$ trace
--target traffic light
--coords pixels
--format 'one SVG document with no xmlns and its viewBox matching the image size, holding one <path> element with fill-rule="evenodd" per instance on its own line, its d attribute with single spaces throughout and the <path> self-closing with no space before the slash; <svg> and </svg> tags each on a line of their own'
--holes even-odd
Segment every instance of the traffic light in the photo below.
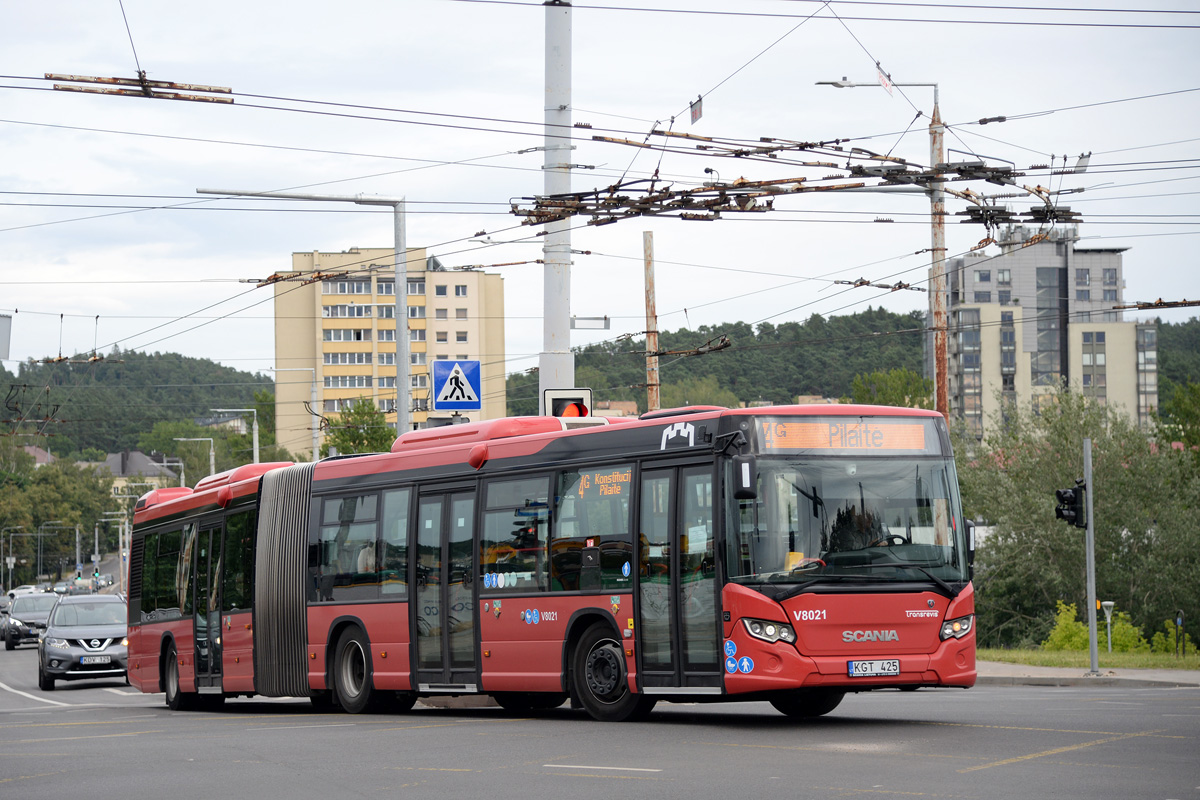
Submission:
<svg viewBox="0 0 1200 800">
<path fill-rule="evenodd" d="M 544 408 L 546 413 L 555 417 L 589 417 L 592 403 L 591 389 L 547 389 L 544 393 Z"/>
<path fill-rule="evenodd" d="M 1080 481 L 1074 488 L 1056 490 L 1057 506 L 1055 510 L 1056 518 L 1063 520 L 1079 528 L 1087 528 L 1086 499 L 1086 486 Z"/>
<path fill-rule="evenodd" d="M 94 567 L 93 576 L 93 578 L 99 578 L 100 574 L 99 572 L 98 565 Z"/>
</svg>

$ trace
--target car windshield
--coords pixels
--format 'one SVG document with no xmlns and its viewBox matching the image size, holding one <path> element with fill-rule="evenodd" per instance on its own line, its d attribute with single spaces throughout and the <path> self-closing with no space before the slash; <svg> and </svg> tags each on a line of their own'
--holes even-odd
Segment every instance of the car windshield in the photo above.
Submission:
<svg viewBox="0 0 1200 800">
<path fill-rule="evenodd" d="M 51 624 L 56 627 L 103 625 L 112 625 L 125 623 L 127 615 L 125 603 L 109 602 L 88 602 L 86 603 L 64 603 L 59 605 L 52 617 Z"/>
<path fill-rule="evenodd" d="M 54 606 L 58 599 L 56 595 L 50 594 L 39 594 L 35 595 L 20 596 L 13 600 L 12 614 L 19 618 L 21 613 L 38 612 L 50 611 Z"/>
<path fill-rule="evenodd" d="M 910 582 L 961 583 L 968 579 L 954 462 L 946 458 L 759 458 L 756 500 L 730 500 L 726 540 L 729 580 L 745 584 L 781 584 Z"/>
</svg>

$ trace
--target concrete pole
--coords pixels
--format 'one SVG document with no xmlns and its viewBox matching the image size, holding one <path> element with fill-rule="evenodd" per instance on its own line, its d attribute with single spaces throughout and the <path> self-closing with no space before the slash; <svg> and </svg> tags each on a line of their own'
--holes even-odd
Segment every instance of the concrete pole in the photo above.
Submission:
<svg viewBox="0 0 1200 800">
<path fill-rule="evenodd" d="M 75 529 L 75 553 L 76 557 L 75 560 L 76 565 L 80 565 L 82 563 L 81 558 L 81 539 L 79 526 L 77 525 Z M 97 528 L 98 530 L 98 523 Z"/>
<path fill-rule="evenodd" d="M 253 463 L 260 463 L 260 451 L 259 428 L 257 417 L 257 411 L 253 409 L 252 431 Z"/>
<path fill-rule="evenodd" d="M 1099 676 L 1097 630 L 1097 603 L 1095 561 L 1095 548 L 1093 502 L 1092 463 L 1092 442 L 1090 438 L 1083 438 L 1084 484 L 1086 488 L 1087 515 L 1085 547 L 1086 553 L 1087 593 L 1090 663 L 1090 674 Z"/>
<path fill-rule="evenodd" d="M 567 193 L 571 191 L 570 140 L 572 128 L 571 90 L 572 60 L 572 7 L 569 0 L 546 0 L 545 6 L 544 193 L 547 197 Z M 544 285 L 543 351 L 539 357 L 539 408 L 544 401 L 545 389 L 574 388 L 575 383 L 573 355 L 570 349 L 570 268 L 571 248 L 570 219 L 549 223 L 543 245 Z"/>
<path fill-rule="evenodd" d="M 410 346 L 407 322 L 407 262 L 405 204 L 403 199 L 393 204 L 394 216 L 395 313 L 396 317 L 395 334 L 395 347 L 396 395 L 395 404 L 397 437 L 410 429 L 409 415 L 410 403 L 409 398 L 411 389 L 409 375 Z"/>
<path fill-rule="evenodd" d="M 656 289 L 654 271 L 653 232 L 644 230 L 643 236 L 645 283 L 647 342 L 646 374 L 647 378 L 647 412 L 661 410 L 659 369 L 657 352 L 659 347 L 658 340 L 656 304 Z"/>
<path fill-rule="evenodd" d="M 932 252 L 931 301 L 933 313 L 935 364 L 935 409 L 945 417 L 949 419 L 948 378 L 948 337 L 945 262 L 946 251 L 945 238 L 945 198 L 938 165 L 944 163 L 944 131 L 938 103 L 938 88 L 934 84 L 934 105 L 929 129 L 930 135 L 930 155 L 933 178 L 930 191 L 931 213 L 931 246 Z"/>
</svg>

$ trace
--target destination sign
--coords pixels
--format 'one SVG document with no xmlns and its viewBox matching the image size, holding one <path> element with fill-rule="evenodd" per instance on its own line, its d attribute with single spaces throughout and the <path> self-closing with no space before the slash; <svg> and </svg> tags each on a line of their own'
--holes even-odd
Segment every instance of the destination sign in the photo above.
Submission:
<svg viewBox="0 0 1200 800">
<path fill-rule="evenodd" d="M 578 493 L 579 498 L 598 497 L 617 497 L 627 495 L 631 481 L 632 471 L 631 467 L 579 472 Z"/>
<path fill-rule="evenodd" d="M 767 451 L 825 450 L 845 453 L 888 454 L 921 452 L 938 453 L 939 445 L 931 426 L 927 420 L 899 421 L 855 418 L 851 417 L 827 417 L 801 421 L 764 420 L 759 422 L 762 448 Z"/>
</svg>

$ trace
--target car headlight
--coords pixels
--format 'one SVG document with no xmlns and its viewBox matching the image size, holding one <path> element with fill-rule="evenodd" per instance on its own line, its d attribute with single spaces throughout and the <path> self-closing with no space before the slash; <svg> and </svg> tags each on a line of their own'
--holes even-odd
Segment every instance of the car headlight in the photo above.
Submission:
<svg viewBox="0 0 1200 800">
<path fill-rule="evenodd" d="M 61 649 L 67 649 L 69 646 L 67 640 L 60 638 L 46 637 L 44 640 L 46 646 L 49 647 Z"/>
<path fill-rule="evenodd" d="M 950 638 L 961 638 L 969 633 L 973 627 L 974 615 L 969 615 L 959 618 L 946 620 L 941 627 L 940 636 L 941 640 L 946 640 Z"/>
<path fill-rule="evenodd" d="M 743 619 L 744 627 L 752 637 L 772 643 L 780 641 L 790 644 L 796 642 L 796 635 L 793 628 L 789 624 L 772 621 L 753 619 Z"/>
<path fill-rule="evenodd" d="M 22 621 L 16 618 L 10 617 L 9 622 L 10 625 L 19 626 L 23 626 L 24 624 Z"/>
<path fill-rule="evenodd" d="M 121 640 L 120 645 L 124 647 L 128 647 L 129 641 L 127 637 Z"/>
</svg>

